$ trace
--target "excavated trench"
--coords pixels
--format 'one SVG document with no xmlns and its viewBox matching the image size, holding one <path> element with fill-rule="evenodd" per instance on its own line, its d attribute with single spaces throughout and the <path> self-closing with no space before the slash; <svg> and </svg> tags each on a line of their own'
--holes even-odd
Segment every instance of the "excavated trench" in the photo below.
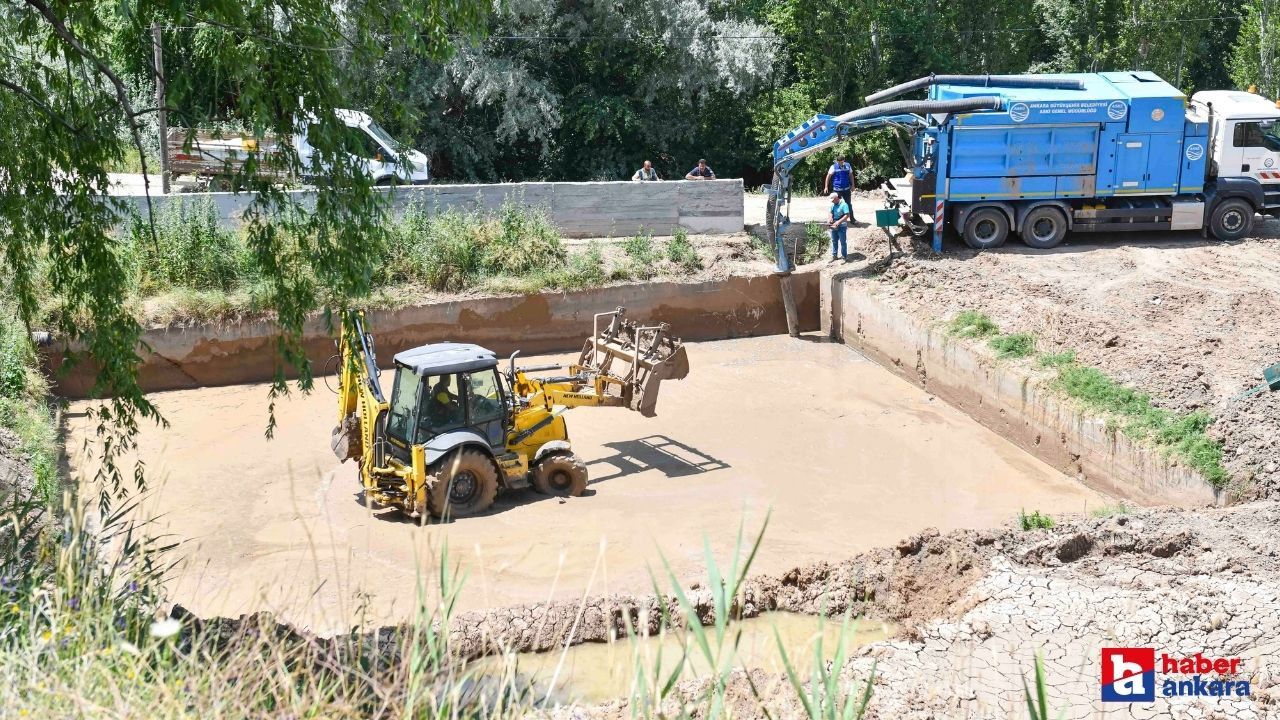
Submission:
<svg viewBox="0 0 1280 720">
<path fill-rule="evenodd" d="M 592 482 L 585 497 L 557 501 L 524 490 L 504 495 L 486 515 L 422 527 L 390 511 L 371 512 L 360 503 L 355 469 L 335 462 L 326 442 L 336 414 L 334 396 L 323 390 L 277 402 L 275 437 L 265 440 L 267 386 L 245 384 L 156 392 L 152 397 L 171 427 L 144 429 L 137 453 L 147 465 L 153 489 L 137 511 L 155 532 L 179 540 L 180 564 L 168 589 L 176 604 L 202 618 L 262 612 L 325 637 L 351 627 L 396 624 L 409 620 L 444 562 L 465 574 L 452 635 L 465 655 L 538 652 L 619 638 L 627 625 L 656 632 L 659 606 L 674 608 L 675 598 L 651 594 L 676 582 L 690 588 L 704 622 L 712 617 L 709 594 L 697 584 L 707 575 L 707 552 L 724 566 L 766 527 L 738 615 L 789 623 L 789 649 L 809 652 L 818 616 L 848 612 L 899 628 L 902 642 L 916 641 L 928 622 L 965 611 L 971 590 L 1019 540 L 1007 527 L 1022 509 L 1061 517 L 1113 504 L 1116 496 L 1134 497 L 1127 475 L 1110 476 L 1104 462 L 1082 472 L 969 407 L 989 386 L 977 385 L 960 409 L 946 402 L 949 384 L 913 384 L 897 347 L 867 332 L 835 333 L 859 349 L 828 340 L 831 317 L 850 318 L 848 299 L 833 315 L 830 277 L 805 279 L 805 326 L 817 329 L 822 306 L 828 332 L 786 338 L 773 286 L 736 277 L 721 288 L 677 291 L 673 301 L 629 287 L 622 302 L 635 318 L 669 321 L 677 333 L 709 339 L 689 344 L 690 378 L 664 385 L 656 419 L 613 409 L 575 409 L 568 418 L 575 449 L 589 464 Z M 534 349 L 569 349 L 546 325 L 509 308 L 538 307 L 560 333 L 585 336 L 593 308 L 587 298 L 504 299 L 483 317 L 530 328 Z M 380 345 L 384 361 L 400 345 L 443 339 L 442 334 L 481 323 L 463 303 L 458 309 L 400 311 L 404 321 Z M 247 343 L 251 369 L 260 366 L 261 329 L 201 328 L 199 341 L 169 330 L 168 347 L 212 348 L 220 333 Z M 200 369 L 213 385 L 242 378 L 233 344 L 200 355 Z M 576 698 L 595 701 L 615 692 L 616 674 L 577 680 Z M 68 449 L 78 448 L 92 433 L 82 400 L 68 414 Z M 1058 565 L 1090 553 L 1066 542 L 1045 550 Z M 1191 505 L 1204 501 L 1189 484 L 1166 481 L 1160 487 Z M 93 459 L 72 451 L 72 471 L 92 476 Z M 574 661 L 587 668 L 607 664 L 606 654 Z M 184 372 L 178 386 L 203 384 L 198 373 Z M 450 326 L 446 314 L 457 311 L 472 319 Z M 683 332 L 683 315 L 696 319 L 694 333 Z M 159 370 L 157 388 L 176 376 Z M 806 614 L 807 619 L 771 615 L 780 611 Z M 508 331 L 502 351 L 518 344 Z"/>
</svg>

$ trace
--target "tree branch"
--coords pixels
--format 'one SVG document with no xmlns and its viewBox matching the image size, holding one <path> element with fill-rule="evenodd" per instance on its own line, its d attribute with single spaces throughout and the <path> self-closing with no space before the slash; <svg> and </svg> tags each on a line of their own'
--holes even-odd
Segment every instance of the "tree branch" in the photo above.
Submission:
<svg viewBox="0 0 1280 720">
<path fill-rule="evenodd" d="M 52 119 L 57 121 L 74 134 L 79 134 L 81 130 L 73 126 L 61 115 L 52 108 L 34 96 L 31 92 L 20 86 L 4 79 L 0 77 L 0 85 L 9 89 L 20 96 L 24 98 L 31 104 L 38 108 Z"/>
<path fill-rule="evenodd" d="M 159 244 L 155 232 L 154 215 L 149 188 L 149 178 L 144 148 L 133 108 L 128 98 L 127 90 L 122 80 L 105 62 L 95 54 L 90 52 L 75 36 L 57 14 L 41 0 L 24 0 L 27 4 L 43 16 L 58 37 L 92 65 L 111 82 L 115 90 L 116 97 L 125 111 L 126 119 L 134 145 L 139 154 L 143 179 L 144 191 L 148 212 L 148 225 L 153 243 Z"/>
</svg>

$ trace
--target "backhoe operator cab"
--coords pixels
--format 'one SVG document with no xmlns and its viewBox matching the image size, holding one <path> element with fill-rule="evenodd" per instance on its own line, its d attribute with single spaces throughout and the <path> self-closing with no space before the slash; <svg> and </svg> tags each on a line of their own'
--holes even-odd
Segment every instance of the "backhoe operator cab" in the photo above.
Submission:
<svg viewBox="0 0 1280 720">
<path fill-rule="evenodd" d="M 572 406 L 623 406 L 649 417 L 655 414 L 659 384 L 664 380 L 685 378 L 690 367 L 681 341 L 670 336 L 667 325 L 641 326 L 625 319 L 622 309 L 596 315 L 596 327 L 575 364 L 516 367 L 514 354 L 504 374 L 494 353 L 478 345 L 452 342 L 433 343 L 394 355 L 394 376 L 389 397 L 383 395 L 372 336 L 365 331 L 363 313 L 353 313 L 343 331 L 347 341 L 340 341 L 339 421 L 330 443 L 339 460 L 356 459 L 366 500 L 419 516 L 458 517 L 484 512 L 500 490 L 531 487 L 545 494 L 577 496 L 587 488 L 587 467 L 572 451 L 563 413 Z M 560 376 L 534 376 L 531 372 L 568 371 Z"/>
<path fill-rule="evenodd" d="M 385 428 L 388 453 L 402 464 L 412 465 L 414 446 L 421 446 L 429 480 L 422 499 L 431 514 L 461 516 L 477 513 L 491 505 L 499 489 L 523 488 L 532 483 L 537 490 L 546 494 L 579 495 L 586 489 L 587 468 L 571 453 L 565 421 L 549 409 L 534 422 L 544 422 L 532 433 L 513 433 L 515 417 L 522 404 L 509 391 L 511 381 L 499 374 L 497 357 L 489 350 L 474 344 L 437 343 L 402 352 L 394 356 L 395 372 Z"/>
</svg>

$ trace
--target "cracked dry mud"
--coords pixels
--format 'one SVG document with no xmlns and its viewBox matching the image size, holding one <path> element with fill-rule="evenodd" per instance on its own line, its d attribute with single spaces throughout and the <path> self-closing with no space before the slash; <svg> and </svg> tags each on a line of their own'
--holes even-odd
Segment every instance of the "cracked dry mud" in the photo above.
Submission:
<svg viewBox="0 0 1280 720">
<path fill-rule="evenodd" d="M 874 691 L 868 719 L 1026 718 L 1021 680 L 1032 673 L 1035 653 L 1043 653 L 1052 717 L 1181 718 L 1280 718 L 1280 685 L 1275 658 L 1280 649 L 1280 502 L 1265 501 L 1233 507 L 1195 511 L 1145 510 L 1103 519 L 1069 519 L 1051 530 L 928 531 L 838 563 L 818 563 L 749 581 L 739 609 L 744 617 L 775 609 L 839 615 L 848 609 L 865 617 L 894 621 L 901 630 L 896 638 L 859 648 L 840 672 L 843 688 L 860 689 L 875 663 Z M 470 658 L 502 648 L 515 652 L 556 649 L 566 643 L 601 642 L 617 635 L 627 620 L 655 631 L 659 605 L 677 606 L 673 597 L 614 595 L 466 613 L 454 619 L 450 634 L 456 651 Z M 1157 653 L 1244 658 L 1242 678 L 1251 681 L 1250 698 L 1158 698 L 1154 703 L 1106 705 L 1100 702 L 1099 654 L 1102 647 L 1153 647 Z M 753 669 L 749 675 L 764 701 L 751 693 L 746 670 L 732 675 L 727 698 L 733 718 L 791 718 L 803 715 L 797 697 L 784 678 Z M 627 719 L 640 710 L 621 698 L 603 705 L 544 707 L 535 714 L 555 720 Z M 688 680 L 659 711 L 676 714 L 682 699 L 697 718 L 706 681 Z M 246 628 L 274 622 L 263 614 L 236 619 L 190 620 L 231 638 Z M 279 625 L 276 632 L 291 633 L 322 648 L 342 646 L 342 638 L 319 638 Z M 692 598 L 704 623 L 713 618 L 707 589 L 693 588 Z M 375 631 L 384 652 L 393 651 L 399 626 Z"/>
<path fill-rule="evenodd" d="M 1280 694 L 1274 657 L 1280 649 L 1280 560 L 1275 549 L 1280 521 L 1280 503 L 1264 502 L 1223 509 L 1196 511 L 1157 510 L 1066 523 L 1050 531 L 959 532 L 941 536 L 926 532 L 890 550 L 876 551 L 837 566 L 801 571 L 819 581 L 800 594 L 810 596 L 826 585 L 837 600 L 828 607 L 831 612 L 858 596 L 858 588 L 877 587 L 876 599 L 857 605 L 870 616 L 900 619 L 905 627 L 899 638 L 865 647 L 841 671 L 847 687 L 861 687 L 875 662 L 874 694 L 868 718 L 1026 718 L 1021 679 L 1032 674 L 1035 651 L 1043 652 L 1053 716 L 1143 718 L 1280 718 Z M 1159 698 L 1154 703 L 1108 705 L 1100 702 L 1099 653 L 1103 646 L 1153 647 L 1159 653 L 1245 658 L 1241 678 L 1252 681 L 1252 698 Z M 763 707 L 750 696 L 744 673 L 734 676 L 729 699 L 737 717 L 794 717 L 801 712 L 795 695 L 778 679 L 756 672 L 751 675 L 757 687 L 773 688 Z M 758 599 L 797 609 L 813 609 L 812 601 L 797 602 L 785 582 L 764 580 L 753 587 Z M 633 710 L 622 700 L 592 708 L 558 708 L 549 713 L 556 718 L 623 718 Z M 705 686 L 694 680 L 680 685 L 678 695 L 692 701 Z"/>
</svg>

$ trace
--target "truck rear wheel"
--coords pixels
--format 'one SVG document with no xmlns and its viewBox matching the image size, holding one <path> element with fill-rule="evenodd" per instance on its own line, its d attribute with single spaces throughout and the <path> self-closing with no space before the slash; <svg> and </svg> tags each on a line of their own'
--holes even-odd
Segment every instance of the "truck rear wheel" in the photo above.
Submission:
<svg viewBox="0 0 1280 720">
<path fill-rule="evenodd" d="M 963 230 L 963 239 L 968 246 L 975 249 L 989 249 L 1002 246 L 1008 237 L 1009 229 L 1009 222 L 1003 211 L 997 208 L 989 207 L 984 207 L 971 212 L 966 219 Z"/>
<path fill-rule="evenodd" d="M 587 467 L 575 454 L 558 452 L 542 459 L 534 469 L 531 480 L 535 491 L 545 494 L 560 496 L 579 496 L 585 491 L 588 479 Z"/>
<path fill-rule="evenodd" d="M 1223 241 L 1237 240 L 1249 234 L 1253 226 L 1255 211 L 1249 203 L 1239 198 L 1228 198 L 1217 204 L 1211 214 L 1209 228 L 1211 235 L 1218 240 Z"/>
<path fill-rule="evenodd" d="M 497 490 L 497 470 L 490 458 L 475 449 L 465 449 L 453 452 L 441 461 L 434 474 L 429 492 L 429 506 L 431 513 L 437 516 L 465 517 L 483 512 L 494 502 Z"/>
<path fill-rule="evenodd" d="M 1067 230 L 1067 219 L 1060 209 L 1050 206 L 1039 206 L 1028 212 L 1023 221 L 1021 234 L 1023 241 L 1027 246 L 1038 249 L 1050 249 L 1060 244 L 1065 237 Z"/>
</svg>

